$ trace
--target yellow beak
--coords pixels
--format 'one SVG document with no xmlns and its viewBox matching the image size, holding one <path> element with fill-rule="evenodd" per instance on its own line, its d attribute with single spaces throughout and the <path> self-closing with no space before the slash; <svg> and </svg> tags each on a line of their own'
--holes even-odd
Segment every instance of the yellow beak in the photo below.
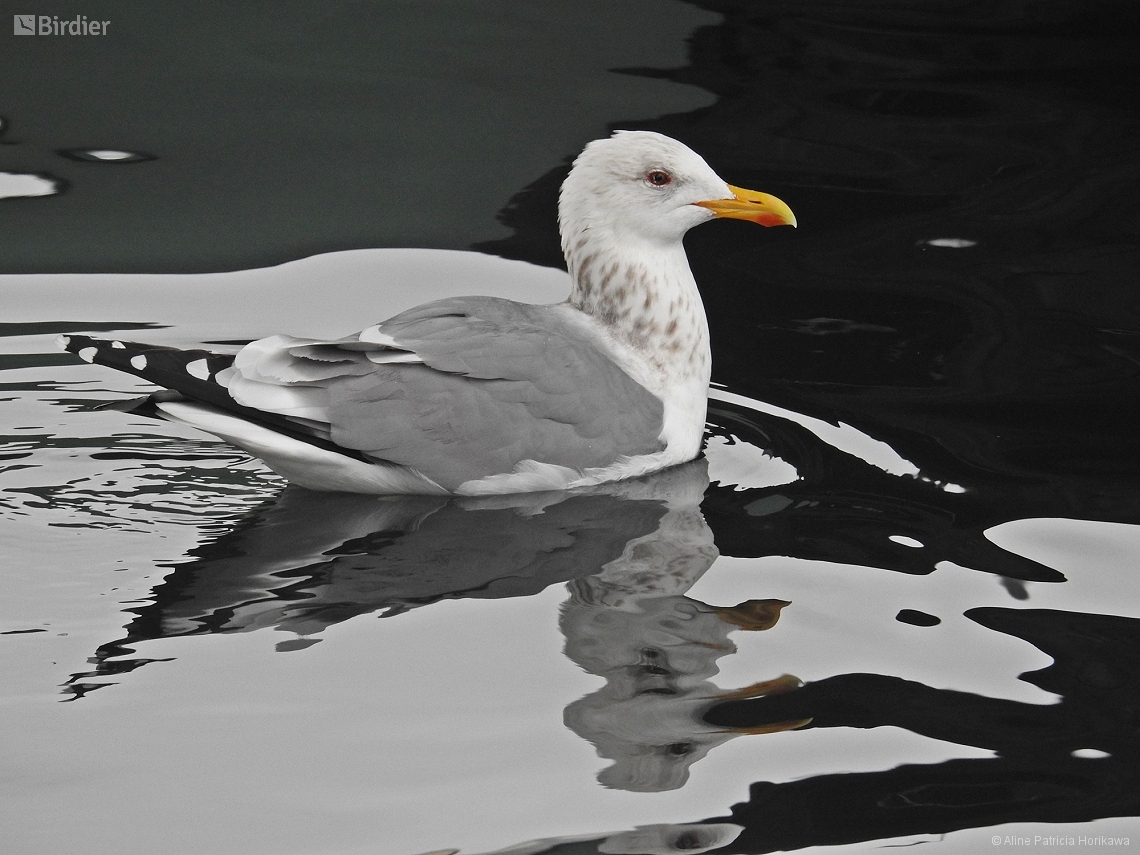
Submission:
<svg viewBox="0 0 1140 855">
<path fill-rule="evenodd" d="M 729 190 L 734 194 L 732 198 L 701 201 L 694 204 L 711 210 L 717 217 L 748 220 L 766 226 L 790 225 L 796 228 L 797 224 L 795 216 L 787 204 L 775 196 L 729 185 Z"/>
</svg>

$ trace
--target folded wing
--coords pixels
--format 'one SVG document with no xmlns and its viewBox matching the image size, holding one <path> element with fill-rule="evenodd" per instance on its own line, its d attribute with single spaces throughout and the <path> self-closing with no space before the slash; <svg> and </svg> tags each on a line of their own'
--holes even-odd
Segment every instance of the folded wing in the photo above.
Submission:
<svg viewBox="0 0 1140 855">
<path fill-rule="evenodd" d="M 464 482 L 514 470 L 524 460 L 582 469 L 607 466 L 622 458 L 661 451 L 662 404 L 552 308 L 478 297 L 439 301 L 421 306 L 337 342 L 275 336 L 249 344 L 218 377 L 238 405 L 282 417 L 368 459 L 410 467 L 451 491 Z"/>
</svg>

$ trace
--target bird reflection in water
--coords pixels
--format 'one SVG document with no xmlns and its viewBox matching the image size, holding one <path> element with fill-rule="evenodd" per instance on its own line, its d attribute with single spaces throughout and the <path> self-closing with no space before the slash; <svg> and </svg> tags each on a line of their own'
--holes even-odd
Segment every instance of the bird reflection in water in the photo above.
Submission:
<svg viewBox="0 0 1140 855">
<path fill-rule="evenodd" d="M 711 606 L 684 595 L 720 554 L 699 508 L 709 482 L 704 459 L 645 478 L 574 492 L 452 499 L 419 496 L 386 498 L 317 494 L 293 487 L 217 539 L 200 547 L 155 589 L 152 603 L 137 610 L 126 637 L 99 648 L 95 669 L 74 676 L 66 688 L 76 697 L 106 684 L 103 679 L 154 660 L 130 658 L 132 644 L 153 638 L 274 628 L 298 634 L 277 648 L 290 651 L 316 643 L 319 631 L 357 615 L 379 611 L 390 616 L 448 598 L 525 596 L 560 582 L 569 582 L 570 595 L 560 615 L 567 656 L 587 671 L 606 678 L 606 686 L 568 706 L 565 723 L 615 763 L 598 776 L 606 786 L 637 791 L 662 791 L 683 786 L 690 766 L 716 746 L 739 734 L 769 732 L 801 726 L 807 719 L 750 727 L 723 728 L 706 724 L 700 715 L 715 702 L 763 696 L 798 687 L 801 681 L 787 675 L 730 693 L 712 684 L 717 659 L 736 650 L 727 637 L 735 630 L 766 630 L 776 623 L 785 600 L 750 600 L 733 607 Z"/>
<path fill-rule="evenodd" d="M 151 638 L 275 628 L 298 636 L 277 646 L 284 651 L 316 643 L 323 629 L 361 614 L 392 616 L 445 599 L 523 597 L 592 572 L 621 556 L 629 542 L 655 533 L 675 501 L 699 503 L 707 478 L 702 460 L 649 477 L 577 491 L 457 498 L 417 496 L 381 497 L 318 493 L 290 487 L 215 539 L 195 548 L 154 591 L 151 603 L 138 609 L 125 638 L 100 649 L 104 655 L 122 656 L 126 645 Z"/>
<path fill-rule="evenodd" d="M 565 654 L 586 671 L 606 678 L 605 686 L 569 705 L 565 713 L 566 726 L 595 745 L 600 755 L 615 762 L 598 775 L 600 783 L 618 789 L 647 792 L 673 790 L 685 785 L 690 767 L 713 748 L 742 733 L 775 732 L 805 725 L 809 718 L 731 729 L 707 725 L 701 715 L 717 701 L 758 697 L 798 688 L 802 682 L 788 674 L 729 693 L 712 684 L 718 658 L 736 651 L 728 636 L 734 630 L 766 630 L 774 626 L 787 602 L 775 599 L 749 600 L 732 607 L 711 606 L 685 595 L 719 555 L 699 506 L 708 482 L 703 476 L 686 480 L 685 490 L 674 493 L 656 531 L 628 541 L 621 556 L 605 565 L 598 573 L 569 582 L 570 598 L 563 604 L 560 625 L 566 640 Z"/>
<path fill-rule="evenodd" d="M 274 628 L 296 633 L 277 649 L 293 650 L 316 644 L 321 630 L 353 617 L 378 611 L 388 617 L 445 599 L 514 597 L 535 594 L 553 584 L 569 582 L 570 596 L 560 615 L 568 656 L 586 670 L 606 678 L 604 688 L 569 705 L 565 723 L 615 763 L 599 775 L 607 786 L 642 791 L 672 790 L 684 784 L 690 766 L 714 747 L 741 733 L 769 732 L 803 725 L 806 719 L 727 729 L 706 724 L 700 714 L 717 702 L 763 696 L 798 687 L 800 681 L 787 675 L 731 693 L 713 685 L 717 659 L 735 650 L 727 635 L 736 630 L 765 630 L 777 622 L 784 600 L 750 600 L 733 607 L 710 606 L 684 595 L 719 556 L 699 506 L 709 484 L 706 461 L 702 459 L 648 477 L 579 491 L 471 498 L 393 497 L 318 494 L 292 487 L 216 539 L 198 547 L 155 589 L 150 603 L 137 609 L 124 638 L 100 647 L 91 670 L 74 675 L 65 688 L 75 698 L 108 684 L 108 678 L 155 660 L 134 657 L 133 644 L 156 638 Z"/>
</svg>

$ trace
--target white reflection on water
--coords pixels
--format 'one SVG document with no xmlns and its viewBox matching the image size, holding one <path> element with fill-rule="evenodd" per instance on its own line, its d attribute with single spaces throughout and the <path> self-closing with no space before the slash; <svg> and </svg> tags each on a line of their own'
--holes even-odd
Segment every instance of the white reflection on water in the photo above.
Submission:
<svg viewBox="0 0 1140 855">
<path fill-rule="evenodd" d="M 952 237 L 943 237 L 923 240 L 918 243 L 921 245 L 926 245 L 941 248 L 962 249 L 976 246 L 978 242 L 971 239 Z"/>
<path fill-rule="evenodd" d="M 723 389 L 711 388 L 709 394 L 710 400 L 723 401 L 793 421 L 806 428 L 826 443 L 872 464 L 891 474 L 901 476 L 916 476 L 920 473 L 919 467 L 902 457 L 887 444 L 873 438 L 845 423 L 831 424 L 820 419 L 798 413 Z"/>
<path fill-rule="evenodd" d="M 734 437 L 711 436 L 706 441 L 704 455 L 709 462 L 709 478 L 713 482 L 731 486 L 736 490 L 754 489 L 793 483 L 799 478 L 794 466 L 749 442 Z"/>
<path fill-rule="evenodd" d="M 0 198 L 33 197 L 52 195 L 60 192 L 60 182 L 55 179 L 36 174 L 0 172 Z"/>
<path fill-rule="evenodd" d="M 563 300 L 570 289 L 566 272 L 470 252 L 411 249 L 368 249 L 320 254 L 273 267 L 205 274 L 0 274 L 0 302 L 4 307 L 4 321 L 148 322 L 177 328 L 147 332 L 145 339 L 159 344 L 196 343 L 220 339 L 252 339 L 281 332 L 320 336 L 340 336 L 423 302 L 461 293 L 497 296 L 537 303 Z M 35 341 L 45 354 L 57 352 L 53 341 Z"/>
</svg>

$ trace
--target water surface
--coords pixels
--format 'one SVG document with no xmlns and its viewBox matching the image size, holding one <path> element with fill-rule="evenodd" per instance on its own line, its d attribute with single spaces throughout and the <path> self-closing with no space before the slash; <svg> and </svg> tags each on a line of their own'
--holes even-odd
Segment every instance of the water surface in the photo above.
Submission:
<svg viewBox="0 0 1140 855">
<path fill-rule="evenodd" d="M 0 59 L 0 241 L 0 496 L 3 807 L 6 852 L 477 853 L 759 852 L 914 845 L 957 854 L 1047 837 L 1049 849 L 1088 851 L 1087 837 L 1140 840 L 1137 721 L 1140 704 L 1140 516 L 1132 408 L 1138 367 L 1135 9 L 1125 3 L 742 4 L 650 1 L 624 4 L 403 4 L 162 9 L 103 2 L 110 35 L 85 41 L 11 37 Z M 786 198 L 802 223 L 794 232 L 718 222 L 693 231 L 686 244 L 709 311 L 716 360 L 705 457 L 669 473 L 585 493 L 454 501 L 316 495 L 288 487 L 245 453 L 189 429 L 111 408 L 151 390 L 137 379 L 80 363 L 53 347 L 56 334 L 83 331 L 166 344 L 226 346 L 276 332 L 338 336 L 419 302 L 453 293 L 490 293 L 543 303 L 565 295 L 554 217 L 557 186 L 581 144 L 621 126 L 663 131 L 697 148 L 727 180 Z"/>
</svg>

